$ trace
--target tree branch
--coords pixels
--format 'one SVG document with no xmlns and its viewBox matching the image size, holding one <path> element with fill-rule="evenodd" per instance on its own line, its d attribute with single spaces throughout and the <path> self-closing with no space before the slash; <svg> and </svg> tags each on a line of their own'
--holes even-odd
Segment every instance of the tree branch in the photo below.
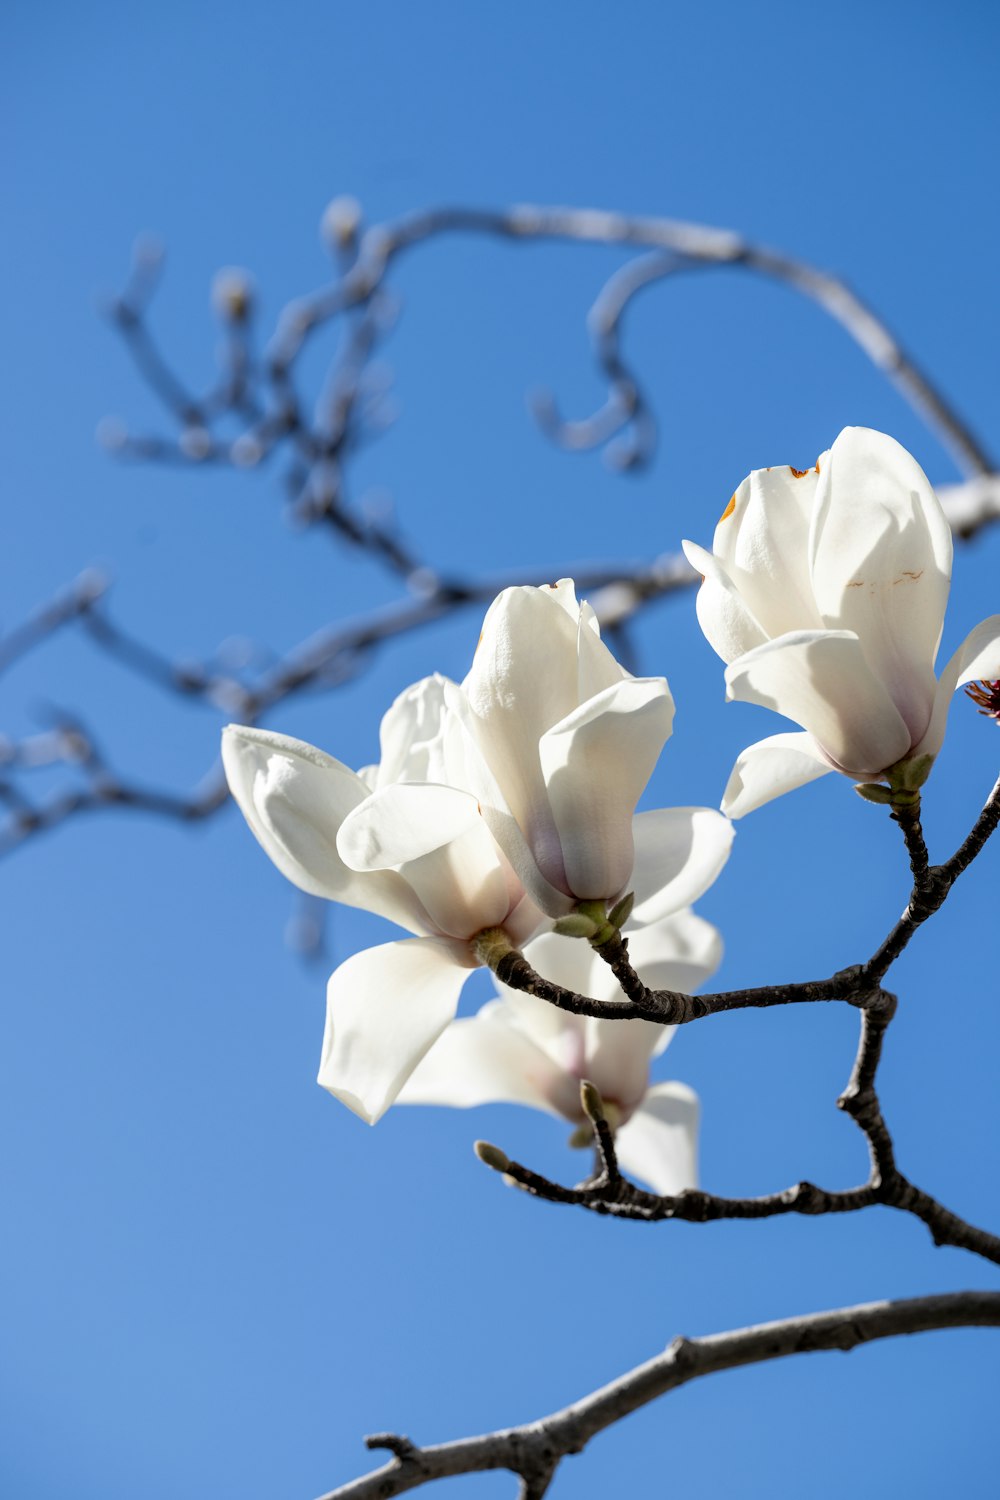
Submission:
<svg viewBox="0 0 1000 1500">
<path fill-rule="evenodd" d="M 694 1339 L 678 1337 L 662 1353 L 590 1395 L 535 1422 L 425 1448 L 386 1433 L 369 1440 L 370 1446 L 389 1447 L 397 1456 L 385 1467 L 327 1493 L 321 1500 L 385 1500 L 427 1483 L 463 1474 L 506 1469 L 522 1479 L 521 1496 L 543 1496 L 562 1458 L 582 1451 L 597 1434 L 674 1389 L 709 1374 L 795 1355 L 835 1349 L 845 1352 L 878 1339 L 948 1328 L 1000 1326 L 1000 1291 L 967 1291 L 858 1305 L 786 1319 Z"/>
</svg>

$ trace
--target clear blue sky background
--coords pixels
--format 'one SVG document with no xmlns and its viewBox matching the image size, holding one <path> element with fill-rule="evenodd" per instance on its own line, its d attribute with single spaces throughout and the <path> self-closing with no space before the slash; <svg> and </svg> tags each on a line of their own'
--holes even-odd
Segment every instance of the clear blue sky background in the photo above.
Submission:
<svg viewBox="0 0 1000 1500">
<path fill-rule="evenodd" d="M 176 656 L 204 656 L 233 634 L 287 648 L 314 629 L 393 596 L 394 584 L 322 535 L 285 529 L 276 477 L 117 468 L 94 447 L 94 424 L 111 411 L 148 430 L 160 420 L 95 311 L 94 295 L 121 281 L 136 231 L 161 230 L 172 252 L 156 325 L 192 381 L 209 379 L 216 337 L 206 302 L 212 271 L 234 261 L 255 269 L 266 317 L 327 274 L 316 223 L 332 194 L 356 192 L 373 221 L 443 200 L 486 205 L 533 199 L 655 212 L 726 225 L 842 272 L 882 311 L 993 447 L 999 449 L 996 9 L 988 4 L 509 4 L 50 4 L 4 7 L 3 531 L 0 617 L 9 626 L 90 562 L 114 569 L 116 611 L 139 635 Z M 540 1205 L 508 1191 L 471 1156 L 476 1134 L 568 1179 L 577 1168 L 554 1121 L 514 1110 L 393 1112 L 371 1131 L 315 1087 L 326 973 L 301 967 L 282 943 L 291 894 L 231 811 L 200 831 L 108 813 L 33 842 L 0 868 L 4 979 L 0 1055 L 0 1490 L 14 1500 L 311 1497 L 367 1467 L 361 1434 L 392 1427 L 426 1442 L 535 1417 L 658 1351 L 670 1339 L 845 1302 L 997 1282 L 996 1269 L 932 1245 L 920 1225 L 884 1210 L 838 1220 L 643 1228 Z M 391 347 L 402 419 L 357 468 L 356 483 L 391 489 L 405 528 L 443 566 L 558 569 L 569 558 L 651 557 L 690 535 L 705 542 L 736 481 L 763 463 L 808 464 L 848 421 L 893 431 L 941 482 L 957 477 L 950 457 L 834 326 L 786 291 L 732 274 L 684 279 L 648 294 L 629 327 L 630 348 L 662 418 L 662 447 L 650 473 L 630 480 L 550 448 L 525 414 L 524 390 L 548 384 L 575 414 L 597 402 L 582 318 L 614 254 L 455 240 L 413 254 L 397 277 L 406 310 Z M 559 1500 L 626 1494 L 778 1496 L 981 1493 L 995 1481 L 996 1334 L 962 1331 L 731 1374 L 677 1392 L 567 1462 L 551 1492 Z M 999 1224 L 995 846 L 896 971 L 903 1002 L 884 1063 L 884 1098 L 905 1171 L 976 1222 Z M 821 974 L 868 954 L 904 901 L 904 859 L 889 820 L 833 777 L 746 820 L 727 871 L 700 907 L 725 933 L 724 985 Z M 822 1009 L 721 1018 L 679 1034 L 659 1066 L 703 1095 L 703 1183 L 723 1193 L 770 1191 L 804 1176 L 835 1186 L 864 1177 L 863 1142 L 832 1106 L 854 1054 L 855 1016 Z M 212 761 L 219 723 L 205 708 L 178 706 L 68 637 L 24 662 L 2 682 L 3 729 L 25 733 L 40 701 L 83 709 L 124 771 L 185 790 Z M 644 670 L 668 674 L 680 712 L 648 803 L 716 803 L 736 751 L 779 725 L 747 707 L 723 705 L 722 677 L 685 597 L 650 610 L 638 632 Z M 273 722 L 357 765 L 374 758 L 379 715 L 402 685 L 432 669 L 462 675 L 479 625 L 470 614 L 386 652 L 348 692 L 292 703 Z M 939 856 L 960 840 L 994 779 L 1000 737 L 962 703 L 927 798 L 926 829 Z M 999 605 L 997 535 L 959 552 L 944 651 Z M 376 937 L 376 922 L 336 913 L 330 939 L 336 960 Z M 499 1475 L 452 1482 L 449 1496 L 509 1496 L 514 1481 Z"/>
</svg>

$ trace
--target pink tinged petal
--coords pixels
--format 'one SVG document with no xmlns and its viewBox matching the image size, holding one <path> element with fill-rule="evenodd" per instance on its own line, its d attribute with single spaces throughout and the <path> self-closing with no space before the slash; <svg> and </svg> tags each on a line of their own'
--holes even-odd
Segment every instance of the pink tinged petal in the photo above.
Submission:
<svg viewBox="0 0 1000 1500">
<path fill-rule="evenodd" d="M 882 683 L 874 676 L 857 636 L 848 631 L 800 632 L 766 643 L 730 665 L 726 671 L 727 697 L 774 709 L 807 729 L 825 754 L 838 768 L 860 780 L 878 775 L 910 751 L 912 735 Z"/>
<path fill-rule="evenodd" d="M 407 1079 L 453 1018 L 467 973 L 450 943 L 433 937 L 401 940 L 358 953 L 334 970 L 328 985 L 326 1026 L 318 1082 L 368 1123 L 374 1124 L 392 1103 Z"/>
<path fill-rule="evenodd" d="M 984 621 L 974 629 L 950 659 L 938 683 L 931 721 L 926 734 L 913 752 L 914 756 L 928 754 L 936 757 L 942 745 L 953 694 L 958 687 L 979 680 L 1000 681 L 1000 615 L 995 615 Z"/>
<path fill-rule="evenodd" d="M 810 734 L 804 732 L 778 734 L 753 744 L 740 753 L 723 794 L 722 810 L 730 819 L 738 819 L 777 797 L 829 773 L 833 768 L 821 752 Z"/>
<path fill-rule="evenodd" d="M 544 1051 L 534 1044 L 526 1032 L 511 1024 L 505 1015 L 503 1002 L 490 1002 L 474 1018 L 454 1020 L 426 1054 L 401 1091 L 396 1102 L 403 1104 L 439 1104 L 462 1108 L 498 1102 L 521 1103 L 553 1113 L 561 1113 L 552 1101 L 565 1093 L 565 1076 Z"/>
<path fill-rule="evenodd" d="M 728 663 L 768 640 L 767 633 L 755 617 L 726 571 L 708 551 L 687 540 L 681 544 L 689 562 L 704 578 L 696 598 L 696 611 L 700 627 L 708 642 L 720 657 Z"/>
<path fill-rule="evenodd" d="M 413 891 L 438 931 L 453 938 L 466 939 L 484 928 L 500 925 L 522 896 L 509 865 L 485 825 L 473 796 L 450 787 L 412 782 L 385 787 L 368 798 L 345 820 L 338 837 L 338 849 L 347 864 L 362 871 L 395 868 Z"/>
<path fill-rule="evenodd" d="M 809 567 L 809 535 L 820 476 L 818 467 L 803 472 L 783 465 L 752 472 L 733 496 L 732 513 L 718 523 L 714 541 L 714 553 L 755 618 L 770 638 L 798 629 L 821 628 L 824 624 L 813 595 Z"/>
<path fill-rule="evenodd" d="M 231 725 L 223 733 L 222 755 L 229 786 L 255 837 L 284 876 L 308 893 L 374 912 L 417 932 L 427 931 L 426 914 L 406 883 L 392 871 L 362 875 L 347 867 L 337 850 L 337 835 L 344 820 L 369 794 L 364 781 L 340 762 L 304 742 L 267 731 Z"/>
<path fill-rule="evenodd" d="M 934 696 L 934 666 L 950 585 L 953 537 L 938 500 L 918 463 L 892 438 L 866 428 L 846 428 L 837 439 L 821 475 L 810 548 L 813 589 L 825 622 L 829 628 L 853 631 L 859 637 L 870 666 L 896 704 L 915 744 L 927 730 Z"/>
<path fill-rule="evenodd" d="M 671 1196 L 697 1186 L 697 1143 L 699 1116 L 699 1101 L 693 1090 L 677 1081 L 655 1085 L 647 1094 L 641 1105 L 617 1133 L 616 1144 L 619 1160 L 624 1171 L 646 1183 L 657 1193 Z"/>
<path fill-rule="evenodd" d="M 581 706 L 543 736 L 539 748 L 546 789 L 559 840 L 569 890 L 580 899 L 610 898 L 621 893 L 631 878 L 634 856 L 631 822 L 635 806 L 650 777 L 672 727 L 673 701 L 664 678 L 623 680 Z"/>
<path fill-rule="evenodd" d="M 635 892 L 635 903 L 630 920 L 630 928 L 645 926 L 689 905 L 705 892 L 717 878 L 729 856 L 735 830 L 729 820 L 714 809 L 685 807 L 640 812 L 632 821 L 635 858 L 630 888 Z"/>
</svg>

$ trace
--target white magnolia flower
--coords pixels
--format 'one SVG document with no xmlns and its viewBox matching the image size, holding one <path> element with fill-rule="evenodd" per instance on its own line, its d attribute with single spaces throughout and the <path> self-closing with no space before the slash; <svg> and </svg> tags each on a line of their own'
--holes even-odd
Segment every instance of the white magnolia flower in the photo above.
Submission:
<svg viewBox="0 0 1000 1500">
<path fill-rule="evenodd" d="M 473 665 L 453 702 L 479 753 L 479 781 L 475 788 L 485 820 L 536 904 L 553 918 L 567 914 L 579 900 L 614 900 L 630 889 L 636 893 L 635 920 L 644 922 L 691 903 L 716 878 L 728 855 L 733 829 L 711 809 L 677 808 L 632 815 L 672 728 L 674 704 L 665 678 L 632 678 L 601 641 L 597 619 L 590 605 L 577 603 L 572 579 L 548 587 L 511 587 L 500 594 L 487 613 Z"/>
<path fill-rule="evenodd" d="M 442 1104 L 463 1107 L 494 1102 L 526 1103 L 579 1125 L 586 1123 L 580 1100 L 580 1081 L 588 1078 L 601 1092 L 623 1170 L 668 1195 L 697 1185 L 696 1159 L 698 1100 L 691 1088 L 676 1082 L 650 1084 L 650 1061 L 667 1046 L 674 1029 L 639 1020 L 606 1020 L 576 1016 L 498 983 L 501 998 L 487 1004 L 474 1018 L 454 1021 L 424 1058 L 402 1090 L 397 1103 Z M 710 978 L 721 958 L 721 940 L 715 927 L 686 910 L 630 935 L 631 960 L 649 986 L 690 992 Z M 587 943 L 547 932 L 527 944 L 526 955 L 536 970 L 567 988 L 604 1000 L 621 998 L 612 974 Z"/>
<path fill-rule="evenodd" d="M 381 723 L 382 763 L 359 774 L 309 744 L 268 731 L 230 725 L 223 736 L 223 759 L 231 791 L 263 849 L 286 877 L 308 893 L 381 914 L 417 936 L 359 952 L 337 968 L 330 979 L 320 1083 L 371 1124 L 384 1112 L 415 1065 L 454 1017 L 461 988 L 477 961 L 471 940 L 483 929 L 502 928 L 516 947 L 532 935 L 545 919 L 528 898 L 467 791 L 429 779 L 445 775 L 451 727 L 442 679 L 430 678 L 401 694 Z"/>
<path fill-rule="evenodd" d="M 723 798 L 722 809 L 736 819 L 782 793 L 835 769 L 858 782 L 886 781 L 888 772 L 907 762 L 927 761 L 911 769 L 917 785 L 942 745 L 950 699 L 960 683 L 1000 676 L 1000 616 L 993 616 L 972 631 L 936 681 L 934 669 L 950 584 L 953 537 L 939 502 L 917 462 L 892 438 L 866 428 L 846 428 L 810 471 L 782 467 L 752 472 L 738 488 L 717 527 L 711 553 L 686 541 L 685 553 L 704 578 L 697 600 L 698 620 L 713 649 L 726 661 L 727 697 L 770 707 L 801 725 L 806 732 L 777 734 L 750 747 L 739 757 Z"/>
</svg>

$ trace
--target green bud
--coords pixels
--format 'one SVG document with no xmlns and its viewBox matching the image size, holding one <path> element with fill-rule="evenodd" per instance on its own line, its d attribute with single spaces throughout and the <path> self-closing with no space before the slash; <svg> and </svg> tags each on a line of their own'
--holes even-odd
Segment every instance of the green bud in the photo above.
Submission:
<svg viewBox="0 0 1000 1500">
<path fill-rule="evenodd" d="M 506 1173 L 510 1167 L 510 1161 L 506 1154 L 498 1147 L 484 1140 L 477 1140 L 474 1144 L 474 1150 L 477 1157 L 486 1165 L 497 1172 Z"/>
<path fill-rule="evenodd" d="M 555 922 L 553 930 L 558 934 L 574 938 L 589 938 L 595 935 L 599 930 L 598 924 L 589 917 L 581 913 L 573 912 L 559 919 Z"/>
<path fill-rule="evenodd" d="M 635 892 L 629 892 L 614 906 L 608 915 L 608 922 L 617 929 L 621 929 L 631 914 L 635 901 Z"/>
<path fill-rule="evenodd" d="M 580 1091 L 581 1104 L 584 1112 L 592 1122 L 596 1123 L 605 1120 L 605 1113 L 603 1101 L 600 1092 L 593 1083 L 588 1080 L 581 1080 Z"/>
<path fill-rule="evenodd" d="M 924 785 L 927 780 L 933 765 L 934 757 L 930 755 L 924 755 L 900 761 L 886 771 L 890 785 L 896 792 L 905 791 L 914 792 Z"/>
<path fill-rule="evenodd" d="M 863 799 L 872 803 L 887 805 L 893 803 L 894 797 L 892 789 L 877 782 L 855 785 L 855 790 Z"/>
</svg>

